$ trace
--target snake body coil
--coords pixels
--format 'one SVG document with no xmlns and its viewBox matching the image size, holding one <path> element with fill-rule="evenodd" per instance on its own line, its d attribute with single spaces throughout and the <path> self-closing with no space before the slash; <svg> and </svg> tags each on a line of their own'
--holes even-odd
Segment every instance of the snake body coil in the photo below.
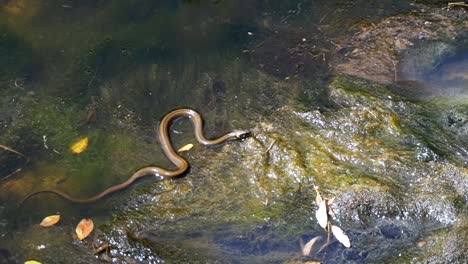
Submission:
<svg viewBox="0 0 468 264">
<path fill-rule="evenodd" d="M 50 189 L 36 191 L 29 194 L 21 201 L 20 205 L 33 196 L 42 193 L 53 193 L 67 200 L 78 203 L 89 203 L 94 202 L 110 194 L 126 188 L 132 184 L 136 180 L 143 177 L 153 175 L 165 178 L 173 178 L 181 175 L 187 171 L 189 167 L 189 163 L 174 150 L 170 141 L 169 134 L 169 128 L 171 121 L 179 117 L 186 117 L 190 118 L 194 126 L 194 133 L 198 142 L 204 145 L 216 145 L 231 140 L 244 139 L 250 135 L 250 131 L 242 130 L 234 131 L 218 138 L 211 140 L 205 138 L 203 134 L 203 121 L 200 115 L 195 111 L 191 109 L 177 109 L 167 114 L 161 121 L 159 129 L 159 140 L 164 153 L 168 158 L 177 168 L 174 170 L 168 170 L 158 167 L 145 167 L 135 172 L 129 179 L 122 183 L 113 186 L 92 197 L 86 198 L 76 198 L 58 190 Z"/>
</svg>

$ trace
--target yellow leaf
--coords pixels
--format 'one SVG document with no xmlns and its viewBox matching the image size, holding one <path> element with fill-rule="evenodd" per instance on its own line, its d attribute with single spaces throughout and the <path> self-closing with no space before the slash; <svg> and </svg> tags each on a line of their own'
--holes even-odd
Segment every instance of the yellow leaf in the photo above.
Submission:
<svg viewBox="0 0 468 264">
<path fill-rule="evenodd" d="M 82 240 L 88 236 L 92 231 L 94 227 L 93 221 L 90 219 L 82 219 L 77 226 L 75 231 L 79 240 Z"/>
<path fill-rule="evenodd" d="M 184 146 L 179 149 L 178 152 L 183 152 L 188 151 L 192 148 L 193 148 L 194 145 L 192 144 L 188 144 Z"/>
<path fill-rule="evenodd" d="M 44 218 L 40 224 L 40 226 L 47 227 L 54 225 L 60 220 L 60 215 L 52 215 Z"/>
<path fill-rule="evenodd" d="M 25 264 L 41 264 L 43 263 L 33 260 L 29 260 L 24 263 Z"/>
<path fill-rule="evenodd" d="M 70 148 L 71 152 L 75 154 L 79 154 L 83 152 L 88 146 L 89 141 L 88 137 L 85 137 L 81 139 L 72 144 Z"/>
</svg>

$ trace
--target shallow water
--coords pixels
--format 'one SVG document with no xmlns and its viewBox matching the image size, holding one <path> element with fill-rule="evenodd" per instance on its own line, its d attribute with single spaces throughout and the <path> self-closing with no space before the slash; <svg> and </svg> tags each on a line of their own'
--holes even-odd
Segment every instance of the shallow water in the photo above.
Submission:
<svg viewBox="0 0 468 264">
<path fill-rule="evenodd" d="M 423 98 L 438 97 L 466 97 L 468 92 L 468 79 L 467 75 L 468 71 L 468 52 L 462 43 L 460 49 L 441 57 L 429 68 L 422 68 L 414 67 L 413 70 L 403 72 L 401 78 L 402 81 L 411 81 L 423 88 L 418 96 Z M 409 66 L 402 66 L 406 70 Z M 430 48 L 426 50 L 430 53 Z"/>
<path fill-rule="evenodd" d="M 382 18 L 415 9 L 405 1 L 382 1 L 372 7 L 364 1 L 114 1 L 41 1 L 11 0 L 1 2 L 0 31 L 0 143 L 23 153 L 26 157 L 2 150 L 0 156 L 0 262 L 13 263 L 33 259 L 46 263 L 74 263 L 108 261 L 127 263 L 300 263 L 309 259 L 330 263 L 356 263 L 401 260 L 430 261 L 429 247 L 451 247 L 442 241 L 453 242 L 456 249 L 462 251 L 465 246 L 459 239 L 466 227 L 467 175 L 468 154 L 466 100 L 458 95 L 466 93 L 466 55 L 450 57 L 434 71 L 427 71 L 415 80 L 430 82 L 439 93 L 433 101 L 413 102 L 385 87 L 363 81 L 331 76 L 330 61 L 333 36 L 349 33 L 364 20 L 370 24 Z M 47 188 L 56 188 L 78 197 L 87 197 L 125 180 L 137 169 L 150 165 L 173 168 L 160 149 L 155 133 L 160 119 L 172 109 L 185 106 L 196 109 L 204 116 L 207 136 L 214 137 L 235 129 L 252 129 L 254 138 L 210 148 L 197 145 L 184 155 L 191 164 L 191 171 L 179 179 L 164 181 L 150 177 L 141 180 L 127 189 L 92 204 L 76 205 L 50 194 L 37 195 L 18 208 L 17 203 L 31 191 Z M 320 186 L 326 197 L 336 196 L 336 223 L 350 236 L 353 247 L 347 250 L 335 240 L 326 246 L 326 232 L 315 222 L 314 185 Z M 176 149 L 195 140 L 188 120 L 179 120 L 171 128 L 171 137 Z M 81 243 L 72 234 L 80 218 L 93 218 L 97 230 Z M 72 143 L 87 135 L 91 143 L 82 154 L 74 155 L 68 150 Z M 55 213 L 62 215 L 59 225 L 48 229 L 37 226 L 42 218 Z M 301 256 L 300 240 L 306 241 L 319 236 L 318 244 L 310 256 Z M 109 250 L 93 254 L 93 246 L 108 242 Z M 430 245 L 419 248 L 421 240 Z"/>
</svg>

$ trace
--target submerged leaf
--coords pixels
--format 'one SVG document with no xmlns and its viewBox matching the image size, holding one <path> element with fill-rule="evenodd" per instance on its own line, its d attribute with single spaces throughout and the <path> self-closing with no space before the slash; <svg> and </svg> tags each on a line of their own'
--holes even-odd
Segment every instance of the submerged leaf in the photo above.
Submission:
<svg viewBox="0 0 468 264">
<path fill-rule="evenodd" d="M 25 262 L 23 263 L 25 264 L 41 264 L 43 263 L 33 260 L 29 260 Z"/>
<path fill-rule="evenodd" d="M 307 256 L 310 255 L 310 252 L 312 248 L 315 243 L 320 237 L 318 236 L 312 239 L 303 246 L 302 250 L 303 256 Z"/>
<path fill-rule="evenodd" d="M 92 231 L 94 227 L 93 221 L 90 219 L 82 219 L 77 226 L 75 232 L 76 230 L 76 234 L 79 240 L 82 240 L 88 236 Z"/>
<path fill-rule="evenodd" d="M 318 190 L 318 187 L 314 185 L 314 188 L 317 194 L 316 199 L 316 204 L 319 205 L 322 201 L 323 200 Z"/>
<path fill-rule="evenodd" d="M 54 225 L 60 220 L 60 215 L 52 215 L 44 218 L 40 224 L 40 226 L 47 227 Z"/>
<path fill-rule="evenodd" d="M 352 245 L 350 245 L 350 241 L 347 235 L 345 235 L 342 229 L 336 226 L 332 225 L 331 230 L 333 234 L 339 242 L 343 244 L 343 245 L 348 248 Z"/>
<path fill-rule="evenodd" d="M 75 154 L 79 154 L 86 150 L 87 146 L 88 148 L 89 141 L 88 137 L 85 137 L 81 139 L 72 144 L 70 148 L 71 152 Z"/>
<path fill-rule="evenodd" d="M 179 152 L 183 152 L 188 151 L 192 148 L 193 148 L 194 145 L 190 143 L 191 144 L 188 144 L 182 147 L 177 151 Z"/>
<path fill-rule="evenodd" d="M 326 202 L 327 201 L 323 200 L 322 201 L 319 205 L 319 207 L 316 212 L 316 218 L 320 226 L 325 229 L 327 225 L 328 219 Z"/>
</svg>

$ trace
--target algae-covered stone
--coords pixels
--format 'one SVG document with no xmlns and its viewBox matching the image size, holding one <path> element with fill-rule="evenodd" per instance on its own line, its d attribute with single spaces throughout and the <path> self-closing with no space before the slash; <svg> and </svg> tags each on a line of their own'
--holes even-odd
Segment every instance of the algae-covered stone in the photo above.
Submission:
<svg viewBox="0 0 468 264">
<path fill-rule="evenodd" d="M 307 105 L 289 105 L 278 108 L 262 119 L 253 129 L 254 137 L 240 143 L 226 144 L 219 153 L 206 149 L 194 150 L 191 175 L 178 181 L 173 192 L 156 195 L 167 187 L 155 182 L 152 195 L 132 196 L 109 227 L 108 239 L 116 242 L 115 257 L 132 248 L 137 255 L 159 257 L 167 260 L 186 259 L 186 251 L 212 252 L 201 259 L 219 260 L 218 250 L 222 248 L 226 261 L 238 252 L 253 261 L 257 258 L 288 259 L 299 253 L 293 245 L 304 234 L 320 234 L 320 229 L 313 220 L 314 185 L 319 186 L 325 195 L 337 197 L 333 206 L 337 216 L 336 220 L 350 237 L 354 252 L 334 245 L 316 253 L 315 257 L 327 261 L 342 261 L 356 259 L 371 261 L 393 257 L 392 253 L 415 243 L 420 236 L 435 228 L 448 228 L 455 224 L 464 224 L 459 216 L 467 207 L 462 205 L 467 198 L 466 189 L 467 183 L 466 170 L 450 163 L 451 153 L 434 153 L 421 136 L 412 134 L 418 125 L 405 120 L 406 115 L 424 115 L 423 108 L 392 93 L 388 88 L 359 80 L 339 76 L 330 85 L 330 94 L 337 108 L 326 112 L 308 109 Z M 178 246 L 172 249 L 159 246 L 164 237 L 176 238 Z M 132 235 L 117 238 L 112 230 L 119 230 L 123 225 L 130 229 Z M 204 243 L 204 248 L 194 248 L 192 243 Z M 128 239 L 135 236 L 132 243 L 128 245 Z M 377 227 L 378 232 L 371 232 Z"/>
</svg>

